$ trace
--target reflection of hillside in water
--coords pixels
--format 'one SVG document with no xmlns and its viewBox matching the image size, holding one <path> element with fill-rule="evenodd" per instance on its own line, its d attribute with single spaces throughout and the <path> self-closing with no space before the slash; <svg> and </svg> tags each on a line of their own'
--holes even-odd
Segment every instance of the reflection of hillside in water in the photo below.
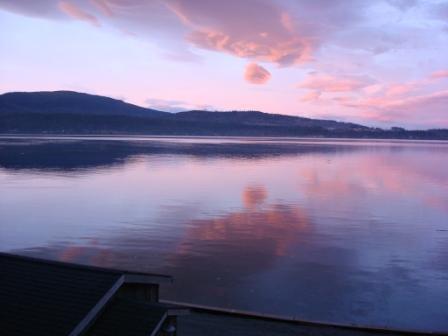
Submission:
<svg viewBox="0 0 448 336">
<path fill-rule="evenodd" d="M 141 155 L 189 155 L 200 158 L 213 157 L 220 157 L 246 159 L 254 159 L 287 155 L 295 155 L 319 153 L 339 153 L 349 151 L 359 150 L 359 147 L 341 145 L 335 146 L 320 144 L 265 143 L 261 142 L 221 143 L 202 143 L 152 140 L 134 140 L 130 141 L 122 140 L 70 140 L 66 139 L 50 140 L 34 140 L 14 139 L 14 140 L 0 140 L 0 168 L 19 170 L 24 169 L 30 169 L 44 171 L 72 171 L 114 166 L 124 164 L 133 157 Z"/>
</svg>

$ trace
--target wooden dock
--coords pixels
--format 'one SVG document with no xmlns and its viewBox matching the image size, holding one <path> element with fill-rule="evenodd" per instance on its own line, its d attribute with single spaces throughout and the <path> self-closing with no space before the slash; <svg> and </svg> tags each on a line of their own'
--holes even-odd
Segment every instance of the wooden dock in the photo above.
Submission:
<svg viewBox="0 0 448 336">
<path fill-rule="evenodd" d="M 225 309 L 192 304 L 160 300 L 163 302 L 178 305 L 189 309 L 190 314 L 178 317 L 178 336 L 191 336 L 196 335 L 219 336 L 228 336 L 226 335 L 239 336 L 291 335 L 310 336 L 372 336 L 376 335 L 391 336 L 399 336 L 448 335 L 447 333 L 413 330 L 398 330 L 385 327 L 364 326 L 356 325 L 347 325 L 317 321 L 306 321 L 293 318 L 289 318 L 266 314 L 260 314 L 252 312 Z"/>
</svg>

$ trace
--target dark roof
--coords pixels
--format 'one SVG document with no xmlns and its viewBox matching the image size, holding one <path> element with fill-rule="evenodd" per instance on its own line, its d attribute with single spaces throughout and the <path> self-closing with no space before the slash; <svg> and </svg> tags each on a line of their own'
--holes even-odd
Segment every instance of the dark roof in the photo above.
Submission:
<svg viewBox="0 0 448 336">
<path fill-rule="evenodd" d="M 89 331 L 88 334 L 94 336 L 109 336 L 116 335 L 139 336 L 146 336 L 150 335 L 149 331 L 155 332 L 160 328 L 168 314 L 168 310 L 167 306 L 120 298 L 116 298 L 109 304 Z"/>
<path fill-rule="evenodd" d="M 166 282 L 164 281 L 172 282 L 173 277 L 169 275 L 135 271 L 131 270 L 118 269 L 79 264 L 54 260 L 50 260 L 28 256 L 13 254 L 4 252 L 0 252 L 0 263 L 2 258 L 11 259 L 16 259 L 28 262 L 50 265 L 54 265 L 58 267 L 80 269 L 95 272 L 107 273 L 114 274 L 147 277 L 153 279 L 157 279 L 161 282 Z"/>
<path fill-rule="evenodd" d="M 82 329 L 83 322 L 87 321 L 92 315 L 96 315 L 101 307 L 108 301 L 124 281 L 132 282 L 151 283 L 148 281 L 156 278 L 171 279 L 171 277 L 140 273 L 134 273 L 51 261 L 0 253 L 0 329 L 2 335 L 64 335 L 75 334 Z"/>
</svg>

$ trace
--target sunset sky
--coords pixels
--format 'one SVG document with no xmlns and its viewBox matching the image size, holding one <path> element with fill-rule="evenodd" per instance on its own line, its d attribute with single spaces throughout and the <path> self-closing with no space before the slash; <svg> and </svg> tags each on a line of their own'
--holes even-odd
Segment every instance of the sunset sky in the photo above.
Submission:
<svg viewBox="0 0 448 336">
<path fill-rule="evenodd" d="M 143 106 L 169 111 L 192 109 L 225 110 L 258 110 L 266 112 L 350 121 L 384 127 L 401 125 L 410 128 L 448 128 L 448 1 L 434 0 L 132 0 L 0 0 L 0 92 L 20 91 L 69 90 L 105 95 Z"/>
</svg>

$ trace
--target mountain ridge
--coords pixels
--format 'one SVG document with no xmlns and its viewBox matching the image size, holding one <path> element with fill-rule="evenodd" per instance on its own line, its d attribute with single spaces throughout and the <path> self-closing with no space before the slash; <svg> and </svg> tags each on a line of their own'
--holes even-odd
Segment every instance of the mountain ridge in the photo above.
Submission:
<svg viewBox="0 0 448 336">
<path fill-rule="evenodd" d="M 10 92 L 0 95 L 0 113 L 8 109 L 11 111 L 18 110 L 19 112 L 36 113 L 73 113 L 71 112 L 79 113 L 80 110 L 74 111 L 69 109 L 71 104 L 77 104 L 76 108 L 96 108 L 88 112 L 95 114 L 145 116 L 160 116 L 168 113 L 135 105 L 116 99 L 109 97 L 71 91 L 61 90 L 59 91 L 16 92 Z"/>
<path fill-rule="evenodd" d="M 114 98 L 71 91 L 39 91 L 35 92 L 10 92 L 0 95 L 0 133 L 14 133 L 73 134 L 77 133 L 88 134 L 127 134 L 170 135 L 206 135 L 269 136 L 298 136 L 375 138 L 448 139 L 448 130 L 408 131 L 402 128 L 394 128 L 387 130 L 370 127 L 354 123 L 269 113 L 257 111 L 209 111 L 195 110 L 171 113 L 134 105 Z"/>
</svg>

